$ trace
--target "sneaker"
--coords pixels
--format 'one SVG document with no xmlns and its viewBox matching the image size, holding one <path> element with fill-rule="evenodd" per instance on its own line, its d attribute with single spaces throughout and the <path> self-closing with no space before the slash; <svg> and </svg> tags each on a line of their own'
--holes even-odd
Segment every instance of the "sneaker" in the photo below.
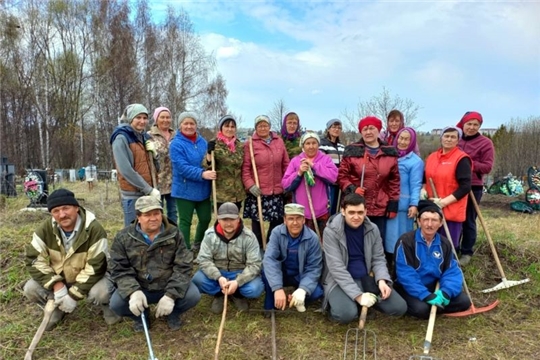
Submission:
<svg viewBox="0 0 540 360">
<path fill-rule="evenodd" d="M 232 301 L 236 307 L 239 311 L 244 311 L 244 312 L 249 310 L 249 306 L 248 301 L 245 297 L 243 297 L 232 295 L 231 297 Z"/>
<path fill-rule="evenodd" d="M 142 332 L 144 331 L 144 327 L 142 321 L 135 321 L 133 325 L 133 331 L 136 332 Z"/>
<path fill-rule="evenodd" d="M 103 318 L 107 325 L 112 325 L 118 322 L 122 319 L 122 317 L 118 315 L 111 310 L 108 305 L 102 305 L 103 317 Z"/>
<path fill-rule="evenodd" d="M 50 331 L 55 328 L 58 323 L 63 319 L 66 313 L 62 311 L 58 308 L 54 308 L 53 312 L 45 329 L 45 331 Z"/>
<path fill-rule="evenodd" d="M 459 261 L 459 262 L 461 266 L 465 266 L 468 265 L 472 258 L 472 256 L 470 255 L 462 255 Z"/>
<path fill-rule="evenodd" d="M 175 314 L 176 315 L 171 315 L 167 317 L 167 323 L 170 329 L 174 331 L 181 329 L 182 323 L 179 316 Z"/>
<path fill-rule="evenodd" d="M 224 296 L 222 295 L 215 295 L 211 305 L 211 311 L 216 314 L 220 314 L 223 312 L 224 306 Z"/>
</svg>

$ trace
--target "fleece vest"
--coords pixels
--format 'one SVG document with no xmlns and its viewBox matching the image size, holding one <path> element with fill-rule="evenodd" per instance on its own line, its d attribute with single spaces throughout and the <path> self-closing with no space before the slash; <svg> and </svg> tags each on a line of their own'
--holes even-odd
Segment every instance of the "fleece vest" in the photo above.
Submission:
<svg viewBox="0 0 540 360">
<path fill-rule="evenodd" d="M 128 145 L 133 155 L 133 168 L 148 184 L 152 184 L 152 180 L 150 168 L 150 158 L 144 146 L 141 142 L 132 142 Z M 141 189 L 136 188 L 125 179 L 119 171 L 118 174 L 118 179 L 121 190 L 126 191 L 139 192 Z M 156 187 L 156 184 L 152 185 Z"/>
<path fill-rule="evenodd" d="M 427 184 L 426 189 L 430 198 L 434 197 L 429 180 L 431 178 L 433 181 L 439 197 L 443 198 L 453 193 L 459 186 L 455 175 L 458 162 L 465 157 L 470 158 L 467 154 L 460 150 L 457 147 L 444 155 L 441 148 L 434 152 L 427 158 L 425 168 L 425 173 Z M 444 215 L 447 221 L 463 222 L 466 217 L 466 211 L 468 195 L 450 205 L 446 206 L 443 210 Z"/>
</svg>

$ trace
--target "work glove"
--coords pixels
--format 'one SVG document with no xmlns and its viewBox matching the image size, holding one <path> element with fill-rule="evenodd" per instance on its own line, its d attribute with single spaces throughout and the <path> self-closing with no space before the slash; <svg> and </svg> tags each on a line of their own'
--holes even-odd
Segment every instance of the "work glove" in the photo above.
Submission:
<svg viewBox="0 0 540 360">
<path fill-rule="evenodd" d="M 161 201 L 161 196 L 160 191 L 155 188 L 153 188 L 151 192 L 148 195 L 156 198 L 157 199 Z"/>
<path fill-rule="evenodd" d="M 260 189 L 257 185 L 253 185 L 253 186 L 249 188 L 249 192 L 254 196 L 257 197 L 261 196 L 262 193 Z"/>
<path fill-rule="evenodd" d="M 153 141 L 147 140 L 145 142 L 145 148 L 147 152 L 151 152 L 154 159 L 156 159 L 158 156 L 155 144 Z"/>
<path fill-rule="evenodd" d="M 357 187 L 354 192 L 359 195 L 364 196 L 365 192 L 365 188 L 359 187 Z"/>
<path fill-rule="evenodd" d="M 66 286 L 63 286 L 62 288 L 55 292 L 54 291 L 54 295 L 55 305 L 59 305 L 64 297 L 68 295 L 68 291 Z"/>
<path fill-rule="evenodd" d="M 375 294 L 367 292 L 365 292 L 361 295 L 359 303 L 362 306 L 371 307 L 377 303 L 377 297 Z"/>
<path fill-rule="evenodd" d="M 131 294 L 129 302 L 129 308 L 132 313 L 136 316 L 140 316 L 144 309 L 148 307 L 147 299 L 145 295 L 141 290 L 138 290 Z"/>
<path fill-rule="evenodd" d="M 156 310 L 155 317 L 158 318 L 162 316 L 168 316 L 172 311 L 176 302 L 173 299 L 166 295 L 165 295 L 163 296 L 162 296 L 157 305 Z"/>
<path fill-rule="evenodd" d="M 299 288 L 293 292 L 292 297 L 290 301 L 289 307 L 295 306 L 298 312 L 304 312 L 306 311 L 305 304 L 306 291 L 300 288 Z"/>
<path fill-rule="evenodd" d="M 58 307 L 62 312 L 69 313 L 73 312 L 77 305 L 77 301 L 72 298 L 71 296 L 67 295 L 60 300 Z"/>
<path fill-rule="evenodd" d="M 210 154 L 211 154 L 211 152 L 215 150 L 216 142 L 216 140 L 212 140 L 207 143 L 207 153 Z"/>
<path fill-rule="evenodd" d="M 386 216 L 387 216 L 388 219 L 394 219 L 397 215 L 397 213 L 395 212 L 387 212 Z"/>
<path fill-rule="evenodd" d="M 438 207 L 442 209 L 444 207 L 441 201 L 443 199 L 439 198 L 434 198 L 430 199 L 432 200 L 434 204 L 438 206 Z"/>
<path fill-rule="evenodd" d="M 440 290 L 436 290 L 435 293 L 436 295 L 441 297 L 442 299 L 442 306 L 446 307 L 447 306 L 449 305 L 450 301 L 450 299 L 448 295 L 441 290 L 439 289 Z"/>
<path fill-rule="evenodd" d="M 442 295 L 435 293 L 431 293 L 425 300 L 425 302 L 429 304 L 429 305 L 436 306 L 440 308 L 444 307 L 443 306 L 443 302 Z"/>
<path fill-rule="evenodd" d="M 427 192 L 423 187 L 420 192 L 420 200 L 427 200 L 428 198 L 428 194 Z"/>
</svg>

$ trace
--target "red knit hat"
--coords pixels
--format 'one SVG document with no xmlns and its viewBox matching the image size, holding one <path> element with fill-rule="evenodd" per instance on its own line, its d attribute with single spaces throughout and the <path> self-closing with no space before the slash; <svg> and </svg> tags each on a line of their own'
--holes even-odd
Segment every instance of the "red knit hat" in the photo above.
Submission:
<svg viewBox="0 0 540 360">
<path fill-rule="evenodd" d="M 471 111 L 467 111 L 462 118 L 456 126 L 462 129 L 464 124 L 472 120 L 478 120 L 481 126 L 483 122 L 483 120 L 482 116 L 479 112 Z"/>
<path fill-rule="evenodd" d="M 382 121 L 376 117 L 374 116 L 368 116 L 362 119 L 361 119 L 358 126 L 358 127 L 360 133 L 364 127 L 371 125 L 375 126 L 378 130 L 380 132 L 382 128 Z"/>
</svg>

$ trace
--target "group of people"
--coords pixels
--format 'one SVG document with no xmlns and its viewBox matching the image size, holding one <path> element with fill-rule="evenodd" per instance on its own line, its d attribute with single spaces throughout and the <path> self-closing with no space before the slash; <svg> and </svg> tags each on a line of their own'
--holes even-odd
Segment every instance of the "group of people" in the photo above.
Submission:
<svg viewBox="0 0 540 360">
<path fill-rule="evenodd" d="M 117 128 L 111 138 L 121 191 L 125 226 L 115 237 L 109 251 L 106 233 L 93 214 L 79 205 L 72 191 L 60 189 L 50 194 L 47 205 L 52 217 L 37 229 L 27 250 L 27 264 L 31 277 L 23 291 L 30 300 L 42 303 L 53 297 L 57 306 L 49 324 L 51 329 L 83 299 L 101 307 L 105 321 L 111 325 L 124 316 L 134 319 L 134 330 L 142 331 L 141 313 L 149 311 L 149 304 L 156 304 L 155 317 L 166 317 L 169 327 L 174 330 L 181 328 L 180 315 L 198 303 L 202 293 L 213 296 L 211 311 L 221 314 L 225 295 L 229 296 L 239 310 L 248 310 L 250 300 L 264 295 L 264 310 L 294 308 L 303 313 L 307 303 L 320 299 L 330 318 L 341 323 L 348 323 L 358 316 L 360 307 L 373 307 L 389 315 L 400 316 L 406 313 L 421 318 L 428 318 L 431 306 L 437 306 L 441 312 L 464 311 L 470 306 L 470 300 L 461 290 L 463 278 L 453 247 L 461 251 L 463 264 L 471 258 L 476 233 L 476 222 L 468 198 L 470 190 L 479 199 L 482 192 L 477 188 L 493 163 L 493 145 L 478 132 L 483 117 L 477 112 L 467 112 L 457 125 L 442 129 L 440 149 L 430 155 L 424 164 L 420 158 L 414 129 L 404 126 L 403 114 L 396 110 L 389 114 L 386 132 L 382 132 L 382 121 L 371 115 L 359 121 L 360 141 L 344 146 L 339 140 L 343 125 L 339 119 L 329 120 L 323 139 L 313 132 L 302 133 L 297 113 L 288 113 L 283 120 L 281 136 L 270 130 L 270 119 L 263 114 L 255 118 L 255 133 L 243 145 L 236 137 L 236 120 L 231 116 L 221 117 L 217 137 L 207 142 L 197 131 L 197 116 L 189 111 L 178 116 L 178 131 L 173 130 L 170 110 L 160 107 L 154 111 L 155 123 L 147 133 L 148 112 L 141 104 L 127 106 L 123 118 L 127 121 Z M 216 185 L 217 211 L 215 224 L 208 229 L 212 210 L 210 195 L 212 179 Z M 263 232 L 258 212 L 269 223 L 267 248 L 261 252 Z M 198 219 L 193 245 L 190 240 L 190 228 L 194 211 Z M 240 212 L 243 205 L 243 218 L 251 218 L 251 230 L 245 227 Z M 445 218 L 451 234 L 440 233 Z M 193 254 L 197 254 L 198 270 L 193 274 Z"/>
</svg>

